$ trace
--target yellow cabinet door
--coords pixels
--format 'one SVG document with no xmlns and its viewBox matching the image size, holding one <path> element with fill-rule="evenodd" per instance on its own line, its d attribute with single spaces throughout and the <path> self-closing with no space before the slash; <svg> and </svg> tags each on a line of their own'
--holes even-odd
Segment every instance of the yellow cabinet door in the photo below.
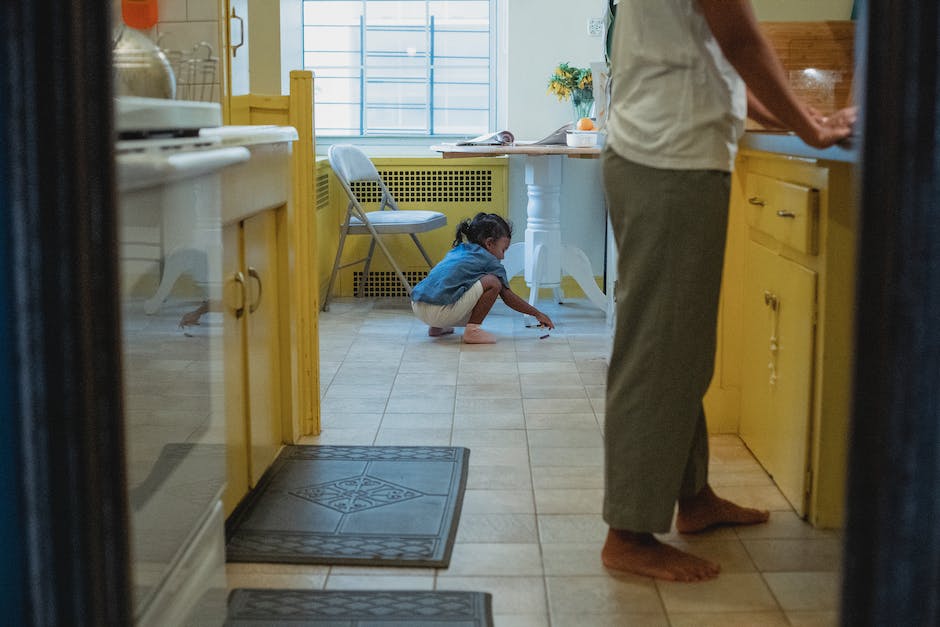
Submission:
<svg viewBox="0 0 940 627">
<path fill-rule="evenodd" d="M 243 224 L 245 277 L 247 296 L 246 356 L 247 360 L 250 483 L 253 487 L 275 458 L 283 441 L 282 432 L 280 367 L 279 302 L 277 251 L 277 227 L 275 211 L 268 210 L 246 219 Z"/>
<path fill-rule="evenodd" d="M 744 287 L 744 349 L 742 379 L 741 437 L 774 480 L 781 491 L 800 516 L 805 515 L 808 493 L 809 447 L 813 374 L 814 324 L 817 274 L 753 241 L 747 241 Z"/>
<path fill-rule="evenodd" d="M 223 498 L 225 516 L 229 515 L 249 490 L 248 445 L 248 428 L 245 408 L 247 379 L 245 356 L 245 325 L 244 317 L 247 313 L 245 276 L 243 271 L 242 234 L 241 224 L 235 223 L 223 227 L 223 325 L 224 347 L 224 386 L 225 394 L 227 483 Z"/>
</svg>

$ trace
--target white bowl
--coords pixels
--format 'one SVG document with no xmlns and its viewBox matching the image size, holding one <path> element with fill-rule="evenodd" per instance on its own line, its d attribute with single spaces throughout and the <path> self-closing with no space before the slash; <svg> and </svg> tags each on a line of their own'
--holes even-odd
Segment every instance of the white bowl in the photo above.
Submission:
<svg viewBox="0 0 940 627">
<path fill-rule="evenodd" d="M 566 137 L 567 146 L 577 148 L 592 147 L 596 146 L 598 142 L 598 131 L 568 131 Z"/>
</svg>

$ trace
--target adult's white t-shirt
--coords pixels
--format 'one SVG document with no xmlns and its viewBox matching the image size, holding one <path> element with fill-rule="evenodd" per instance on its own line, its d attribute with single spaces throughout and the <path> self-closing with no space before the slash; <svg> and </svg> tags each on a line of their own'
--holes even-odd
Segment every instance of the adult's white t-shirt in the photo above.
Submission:
<svg viewBox="0 0 940 627">
<path fill-rule="evenodd" d="M 731 171 L 747 110 L 745 84 L 724 56 L 695 0 L 619 0 L 611 48 L 611 100 L 609 110 L 607 142 L 614 151 L 627 159 L 646 166 L 667 169 L 711 169 Z"/>
</svg>

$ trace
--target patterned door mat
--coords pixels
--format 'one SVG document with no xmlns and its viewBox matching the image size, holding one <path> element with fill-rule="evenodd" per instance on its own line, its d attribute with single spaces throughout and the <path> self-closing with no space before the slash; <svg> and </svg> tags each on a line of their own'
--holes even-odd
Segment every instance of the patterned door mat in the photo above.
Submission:
<svg viewBox="0 0 940 627">
<path fill-rule="evenodd" d="M 490 593 L 451 591 L 325 591 L 257 589 L 234 589 L 229 597 L 227 627 L 266 627 L 298 625 L 308 625 L 312 627 L 493 627 Z"/>
<path fill-rule="evenodd" d="M 455 447 L 287 446 L 226 522 L 228 562 L 255 562 L 377 566 L 448 567 L 467 480 L 469 449 Z"/>
</svg>

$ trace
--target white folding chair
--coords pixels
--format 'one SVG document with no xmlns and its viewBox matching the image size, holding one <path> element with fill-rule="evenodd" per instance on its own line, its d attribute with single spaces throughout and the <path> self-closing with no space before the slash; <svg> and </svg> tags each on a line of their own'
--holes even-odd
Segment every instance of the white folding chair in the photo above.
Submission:
<svg viewBox="0 0 940 627">
<path fill-rule="evenodd" d="M 399 280 L 410 296 L 412 289 L 400 267 L 383 241 L 380 235 L 409 234 L 430 268 L 433 263 L 415 234 L 440 228 L 447 224 L 447 217 L 441 212 L 418 210 L 401 210 L 370 159 L 358 148 L 352 145 L 331 145 L 328 155 L 332 170 L 349 198 L 345 219 L 341 227 L 339 244 L 322 308 L 326 312 L 337 273 L 341 269 L 365 262 L 357 296 L 361 294 L 362 288 L 367 282 L 374 250 L 377 243 L 393 268 Z M 359 181 L 371 181 L 376 183 L 381 193 L 381 202 L 378 211 L 365 212 L 350 185 Z M 341 265 L 341 259 L 347 235 L 371 235 L 371 240 L 367 256 Z"/>
</svg>

